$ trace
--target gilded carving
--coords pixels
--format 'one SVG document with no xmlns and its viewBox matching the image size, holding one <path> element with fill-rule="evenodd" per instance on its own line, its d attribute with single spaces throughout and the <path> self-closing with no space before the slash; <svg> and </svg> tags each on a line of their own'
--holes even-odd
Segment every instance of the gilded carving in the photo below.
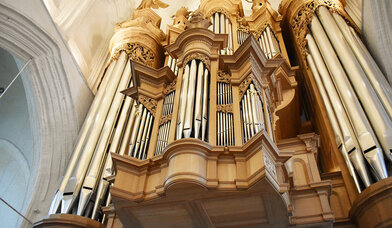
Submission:
<svg viewBox="0 0 392 228">
<path fill-rule="evenodd" d="M 120 46 L 116 48 L 111 57 L 110 62 L 111 62 L 118 59 L 121 51 L 125 51 L 127 54 L 130 60 L 136 61 L 146 65 L 152 67 L 155 59 L 153 52 L 149 49 L 138 43 L 128 43 Z"/>
<path fill-rule="evenodd" d="M 212 10 L 207 14 L 206 13 L 206 17 L 209 18 L 215 13 L 222 13 L 226 15 L 228 19 L 230 14 L 231 16 L 230 12 L 225 9 L 221 8 L 217 8 Z"/>
<path fill-rule="evenodd" d="M 217 79 L 217 83 L 218 82 L 230 83 L 231 81 L 231 75 L 228 74 L 228 73 L 220 71 L 218 71 Z"/>
<path fill-rule="evenodd" d="M 147 97 L 143 95 L 139 95 L 139 102 L 149 110 L 151 114 L 155 117 L 156 113 L 157 103 L 157 101 L 151 98 Z"/>
<path fill-rule="evenodd" d="M 176 81 L 176 79 L 174 79 L 172 83 L 169 85 L 167 85 L 163 91 L 163 92 L 165 95 L 165 96 L 169 94 L 174 91 L 175 91 Z"/>
<path fill-rule="evenodd" d="M 154 55 L 152 52 L 152 51 L 145 47 L 140 44 L 136 43 L 128 43 L 127 46 L 128 46 L 126 50 L 125 50 L 131 60 L 137 61 L 151 67 L 153 66 L 154 59 Z"/>
<path fill-rule="evenodd" d="M 159 126 L 166 123 L 166 122 L 171 121 L 172 117 L 172 113 L 169 114 L 165 116 L 162 116 L 159 121 Z"/>
<path fill-rule="evenodd" d="M 246 92 L 247 89 L 251 83 L 253 79 L 253 75 L 249 75 L 245 80 L 243 80 L 239 86 L 239 88 L 240 100 L 241 100 L 243 96 Z"/>
<path fill-rule="evenodd" d="M 225 105 L 217 105 L 216 109 L 217 109 L 218 112 L 233 113 L 233 109 L 232 104 L 229 104 Z"/>
<path fill-rule="evenodd" d="M 314 14 L 316 10 L 319 6 L 326 6 L 331 12 L 335 12 L 341 14 L 345 19 L 349 18 L 347 14 L 346 14 L 342 5 L 335 2 L 337 1 L 329 0 L 314 0 L 303 5 L 298 12 L 296 16 L 292 19 L 291 23 L 290 23 L 292 27 L 293 33 L 297 41 L 300 51 L 302 57 L 305 58 L 306 54 L 306 49 L 307 41 L 305 37 L 308 32 L 308 26 L 311 21 Z"/>
<path fill-rule="evenodd" d="M 207 56 L 200 53 L 193 53 L 188 55 L 184 58 L 184 62 L 185 64 L 189 62 L 190 60 L 195 59 L 202 61 L 206 66 L 210 72 L 210 60 Z"/>
</svg>

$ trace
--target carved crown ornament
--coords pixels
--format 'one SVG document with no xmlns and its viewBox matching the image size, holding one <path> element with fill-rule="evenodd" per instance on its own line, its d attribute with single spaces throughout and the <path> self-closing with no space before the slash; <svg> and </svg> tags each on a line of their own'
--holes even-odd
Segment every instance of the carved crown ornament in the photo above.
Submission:
<svg viewBox="0 0 392 228">
<path fill-rule="evenodd" d="M 188 55 L 184 58 L 184 64 L 185 64 L 194 59 L 202 61 L 209 71 L 211 71 L 211 63 L 209 57 L 201 53 L 192 53 Z"/>
<path fill-rule="evenodd" d="M 306 54 L 306 49 L 307 41 L 305 37 L 308 32 L 308 26 L 312 20 L 318 7 L 322 6 L 326 6 L 332 13 L 338 13 L 350 23 L 358 32 L 359 30 L 355 24 L 345 11 L 343 5 L 340 0 L 312 0 L 294 1 L 286 0 L 288 1 L 283 1 L 279 7 L 279 13 L 286 13 L 290 14 L 290 9 L 286 8 L 295 8 L 294 4 L 301 4 L 295 12 L 291 12 L 291 15 L 285 15 L 289 24 L 292 29 L 294 37 L 297 42 L 302 58 L 305 58 Z"/>
</svg>

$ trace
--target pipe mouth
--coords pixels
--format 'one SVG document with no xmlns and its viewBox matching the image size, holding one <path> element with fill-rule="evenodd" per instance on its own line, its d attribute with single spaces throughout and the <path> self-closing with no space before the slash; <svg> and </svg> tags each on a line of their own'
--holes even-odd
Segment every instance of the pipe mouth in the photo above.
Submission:
<svg viewBox="0 0 392 228">
<path fill-rule="evenodd" d="M 365 150 L 364 151 L 365 154 L 372 151 L 373 150 L 377 148 L 375 145 Z M 350 153 L 350 152 L 349 151 L 349 153 Z"/>
</svg>

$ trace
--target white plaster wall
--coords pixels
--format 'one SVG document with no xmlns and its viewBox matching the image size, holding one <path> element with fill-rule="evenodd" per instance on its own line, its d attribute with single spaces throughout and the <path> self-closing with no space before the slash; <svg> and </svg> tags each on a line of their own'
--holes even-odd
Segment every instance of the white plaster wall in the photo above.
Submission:
<svg viewBox="0 0 392 228">
<path fill-rule="evenodd" d="M 27 185 L 26 199 L 23 204 L 21 211 L 27 218 L 34 222 L 46 216 L 52 199 L 67 165 L 69 159 L 73 151 L 74 144 L 80 127 L 84 120 L 93 96 L 80 72 L 79 68 L 52 20 L 42 1 L 8 0 L 0 0 L 0 45 L 23 60 L 16 65 L 20 68 L 28 58 L 32 58 L 30 64 L 22 78 L 28 75 L 26 80 L 22 80 L 26 90 L 28 107 L 33 140 L 32 150 L 34 154 L 31 162 L 30 173 Z M 21 227 L 28 227 L 28 223 L 23 223 Z M 7 129 L 12 127 L 7 121 Z"/>
</svg>

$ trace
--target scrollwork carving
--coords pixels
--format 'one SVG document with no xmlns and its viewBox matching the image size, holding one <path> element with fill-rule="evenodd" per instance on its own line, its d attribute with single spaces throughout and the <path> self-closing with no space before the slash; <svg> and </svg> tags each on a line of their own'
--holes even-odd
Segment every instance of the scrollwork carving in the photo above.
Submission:
<svg viewBox="0 0 392 228">
<path fill-rule="evenodd" d="M 326 6 L 331 12 L 335 12 L 341 15 L 353 25 L 352 21 L 344 10 L 343 5 L 339 4 L 335 1 L 331 0 L 314 0 L 303 5 L 299 10 L 295 17 L 293 17 L 290 23 L 293 31 L 294 36 L 300 49 L 300 53 L 303 59 L 306 55 L 306 49 L 307 41 L 305 37 L 308 31 L 308 26 L 312 19 L 314 15 L 317 8 L 321 6 Z M 353 27 L 356 28 L 356 26 Z"/>
<path fill-rule="evenodd" d="M 139 102 L 145 106 L 155 118 L 156 113 L 157 103 L 157 101 L 151 98 L 147 97 L 143 95 L 139 95 Z"/>
<path fill-rule="evenodd" d="M 159 126 L 163 124 L 164 124 L 172 119 L 172 113 L 168 114 L 170 115 L 162 116 L 159 121 Z"/>
<path fill-rule="evenodd" d="M 176 79 L 174 79 L 172 83 L 168 85 L 167 85 L 163 91 L 163 92 L 165 96 L 169 94 L 174 91 L 175 91 L 176 81 Z"/>
<path fill-rule="evenodd" d="M 230 16 L 231 14 L 231 13 L 225 9 L 221 8 L 216 8 L 212 10 L 207 14 L 206 13 L 206 18 L 210 18 L 214 13 L 222 13 L 226 15 L 229 20 L 230 20 L 229 14 Z"/>
<path fill-rule="evenodd" d="M 233 109 L 232 104 L 229 104 L 225 105 L 217 105 L 216 109 L 217 109 L 218 112 L 233 113 Z"/>
<path fill-rule="evenodd" d="M 219 71 L 218 70 L 217 81 L 217 82 L 221 82 L 230 83 L 231 81 L 231 75 L 225 72 Z"/>
<path fill-rule="evenodd" d="M 243 96 L 246 92 L 247 89 L 251 83 L 253 79 L 253 75 L 249 75 L 245 80 L 243 80 L 239 86 L 239 88 L 240 100 L 241 100 Z"/>
<path fill-rule="evenodd" d="M 187 55 L 184 59 L 184 64 L 187 64 L 190 60 L 195 59 L 202 61 L 206 66 L 210 72 L 210 59 L 206 55 L 199 53 L 194 53 Z"/>
<path fill-rule="evenodd" d="M 111 57 L 110 62 L 118 59 L 120 51 L 125 51 L 127 54 L 130 60 L 136 61 L 146 65 L 152 67 L 155 60 L 155 56 L 151 50 L 138 43 L 128 43 L 120 46 L 116 48 Z"/>
</svg>

